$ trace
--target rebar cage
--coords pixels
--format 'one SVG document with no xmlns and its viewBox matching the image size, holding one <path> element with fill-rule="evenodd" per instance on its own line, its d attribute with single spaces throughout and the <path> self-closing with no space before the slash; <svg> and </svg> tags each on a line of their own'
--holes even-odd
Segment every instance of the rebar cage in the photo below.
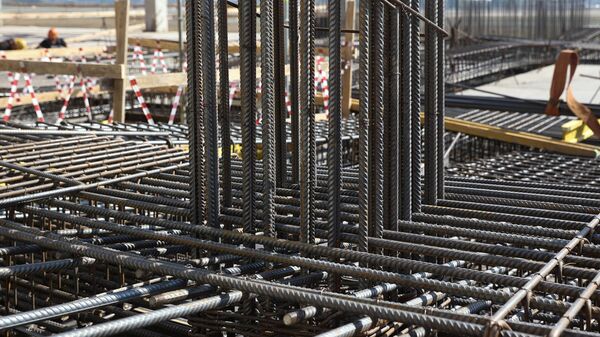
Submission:
<svg viewBox="0 0 600 337">
<path fill-rule="evenodd" d="M 11 130 L 11 124 L 0 127 L 0 248 L 1 330 L 8 335 L 108 336 L 118 334 L 140 336 L 352 336 L 446 336 L 515 337 L 544 336 L 590 337 L 599 335 L 600 236 L 594 233 L 600 219 L 600 189 L 597 185 L 596 159 L 527 151 L 500 143 L 484 143 L 478 156 L 478 139 L 444 132 L 444 0 L 426 0 L 423 14 L 418 0 L 364 0 L 359 2 L 359 110 L 354 119 L 358 136 L 357 165 L 345 165 L 343 146 L 345 139 L 341 106 L 341 0 L 328 0 L 329 113 L 325 125 L 317 123 L 314 85 L 316 32 L 315 0 L 261 0 L 259 12 L 254 1 L 187 0 L 188 125 L 66 123 L 59 129 Z M 240 142 L 229 106 L 227 7 L 239 7 L 241 84 Z M 316 150 L 320 133 L 326 135 L 326 156 L 321 163 Z M 294 107 L 288 121 L 285 100 L 287 89 Z M 259 77 L 263 85 L 258 110 L 256 84 Z M 454 151 L 454 163 L 449 169 L 443 166 Z M 256 123 L 259 112 L 262 117 L 259 134 Z"/>
</svg>

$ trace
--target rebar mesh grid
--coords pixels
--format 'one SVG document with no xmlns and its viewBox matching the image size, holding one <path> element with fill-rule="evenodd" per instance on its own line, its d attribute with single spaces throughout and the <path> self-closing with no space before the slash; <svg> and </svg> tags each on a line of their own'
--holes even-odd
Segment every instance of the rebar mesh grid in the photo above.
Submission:
<svg viewBox="0 0 600 337">
<path fill-rule="evenodd" d="M 600 221 L 600 193 L 585 180 L 580 184 L 542 179 L 538 182 L 499 180 L 485 174 L 505 171 L 491 160 L 477 162 L 467 178 L 468 164 L 444 171 L 445 154 L 443 64 L 443 0 L 426 0 L 425 16 L 419 13 L 419 0 L 361 1 L 359 25 L 360 109 L 357 117 L 358 165 L 344 167 L 341 152 L 343 137 L 339 87 L 340 8 L 338 0 L 329 0 L 329 32 L 331 104 L 326 128 L 326 165 L 318 164 L 318 125 L 315 119 L 314 84 L 315 2 L 311 0 L 290 1 L 295 49 L 298 57 L 292 75 L 299 112 L 291 121 L 291 147 L 284 131 L 286 108 L 280 104 L 283 83 L 276 73 L 286 64 L 281 54 L 282 8 L 269 0 L 260 1 L 260 61 L 263 84 L 261 133 L 257 132 L 255 96 L 257 73 L 256 9 L 252 1 L 239 2 L 241 65 L 241 158 L 228 150 L 233 128 L 217 82 L 214 53 L 224 39 L 215 35 L 213 27 L 227 18 L 223 2 L 216 11 L 212 1 L 187 1 L 189 85 L 188 128 L 180 126 L 66 124 L 63 130 L 36 139 L 36 130 L 9 135 L 30 141 L 0 150 L 1 193 L 10 193 L 0 201 L 1 310 L 0 329 L 8 334 L 78 336 L 134 335 L 139 336 L 260 336 L 347 336 L 357 334 L 380 336 L 451 336 L 512 337 L 547 336 L 598 337 L 600 310 L 600 237 L 594 232 Z M 595 175 L 588 160 L 545 153 L 521 153 L 531 157 L 531 167 L 584 165 L 589 178 Z M 420 34 L 422 21 L 425 32 L 424 89 L 421 93 Z M 187 135 L 189 148 L 167 146 L 174 134 Z M 84 128 L 95 135 L 66 137 L 65 132 Z M 421 97 L 425 103 L 425 124 L 420 124 Z M 566 179 L 572 172 L 551 172 Z M 519 165 L 513 171 L 526 175 Z"/>
</svg>

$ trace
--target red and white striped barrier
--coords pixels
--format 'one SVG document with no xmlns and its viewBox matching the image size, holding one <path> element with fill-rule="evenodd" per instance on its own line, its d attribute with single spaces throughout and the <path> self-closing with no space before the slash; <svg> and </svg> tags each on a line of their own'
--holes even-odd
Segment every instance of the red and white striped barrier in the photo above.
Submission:
<svg viewBox="0 0 600 337">
<path fill-rule="evenodd" d="M 134 47 L 133 61 L 137 60 L 141 69 L 142 76 L 143 75 L 147 75 L 147 69 L 144 58 L 143 54 L 143 50 L 139 44 Z"/>
<path fill-rule="evenodd" d="M 57 121 L 57 124 L 60 124 L 65 118 L 66 111 L 72 94 L 74 89 L 75 77 L 76 76 L 72 75 L 69 80 L 69 82 L 67 92 L 64 98 L 63 105 L 61 108 Z"/>
<path fill-rule="evenodd" d="M 175 96 L 172 105 L 172 107 L 169 118 L 168 125 L 172 125 L 175 119 L 176 114 L 180 100 L 180 97 L 182 93 L 183 89 L 183 85 L 179 85 Z"/>
<path fill-rule="evenodd" d="M 155 74 L 156 72 L 157 63 L 158 57 L 158 49 L 155 49 L 153 55 L 151 63 L 150 72 L 151 74 Z"/>
<path fill-rule="evenodd" d="M 29 92 L 37 119 L 38 122 L 44 122 L 45 120 L 40 106 L 35 94 L 35 92 L 32 85 L 30 76 L 25 72 L 27 71 L 23 71 L 25 83 L 28 92 Z"/>
<path fill-rule="evenodd" d="M 140 90 L 137 83 L 135 76 L 131 75 L 129 77 L 131 87 L 133 89 L 137 99 L 140 104 L 145 117 L 146 117 L 148 124 L 153 125 L 155 124 L 149 110 Z"/>
<path fill-rule="evenodd" d="M 329 93 L 328 80 L 326 76 L 324 75 L 321 80 L 321 82 L 322 92 L 324 113 L 328 114 L 329 112 Z"/>
<path fill-rule="evenodd" d="M 115 110 L 111 109 L 107 119 L 107 121 L 109 124 L 113 124 L 114 115 L 114 111 Z"/>
<path fill-rule="evenodd" d="M 80 86 L 80 90 L 82 91 L 84 104 L 86 110 L 86 114 L 88 118 L 89 121 L 92 121 L 93 119 L 91 108 L 89 101 L 88 89 L 86 85 L 87 81 L 87 80 L 82 77 L 79 84 Z"/>
<path fill-rule="evenodd" d="M 20 76 L 19 72 L 14 74 L 10 73 L 11 83 L 10 93 L 7 104 L 4 114 L 3 119 L 6 123 L 10 118 L 13 106 L 13 101 L 16 95 L 18 82 Z"/>
<path fill-rule="evenodd" d="M 287 116 L 290 117 L 291 117 L 292 113 L 292 106 L 291 101 L 289 95 L 289 94 L 286 90 L 285 95 L 285 103 L 287 112 Z"/>
<path fill-rule="evenodd" d="M 160 48 L 158 50 L 159 61 L 162 68 L 163 73 L 168 73 L 168 69 L 166 64 L 164 54 Z"/>
<path fill-rule="evenodd" d="M 232 106 L 235 95 L 238 89 L 238 85 L 239 84 L 231 82 L 229 88 L 229 109 Z"/>
</svg>

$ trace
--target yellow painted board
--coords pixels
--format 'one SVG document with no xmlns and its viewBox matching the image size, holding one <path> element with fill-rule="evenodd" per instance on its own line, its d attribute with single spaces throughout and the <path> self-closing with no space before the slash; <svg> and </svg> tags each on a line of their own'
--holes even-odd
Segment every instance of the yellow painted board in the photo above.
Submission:
<svg viewBox="0 0 600 337">
<path fill-rule="evenodd" d="M 575 143 L 580 142 L 593 136 L 593 132 L 581 119 L 577 119 L 565 123 L 561 125 L 561 129 L 563 134 L 563 140 L 567 142 Z"/>
</svg>

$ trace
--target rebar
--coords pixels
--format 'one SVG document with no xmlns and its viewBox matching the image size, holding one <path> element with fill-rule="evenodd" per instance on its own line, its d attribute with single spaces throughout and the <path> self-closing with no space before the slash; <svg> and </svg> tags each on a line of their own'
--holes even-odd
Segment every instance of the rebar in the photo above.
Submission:
<svg viewBox="0 0 600 337">
<path fill-rule="evenodd" d="M 570 27 L 581 27 L 581 3 L 527 1 L 528 8 L 497 2 L 425 0 L 385 0 L 359 1 L 358 30 L 343 24 L 344 0 L 259 1 L 208 1 L 186 1 L 188 78 L 187 125 L 131 123 L 0 124 L 0 305 L 3 309 L 0 326 L 9 335 L 105 336 L 119 334 L 150 336 L 347 336 L 359 333 L 371 336 L 597 337 L 600 313 L 600 235 L 596 233 L 600 217 L 600 175 L 596 159 L 540 151 L 444 130 L 444 116 L 524 131 L 547 132 L 568 119 L 547 118 L 535 111 L 540 102 L 445 95 L 445 91 L 516 69 L 541 64 L 559 43 L 492 42 L 446 49 L 444 25 L 456 35 L 456 29 L 446 12 L 464 14 L 466 28 L 489 36 L 495 30 L 519 37 L 530 29 L 548 37 Z M 341 35 L 358 33 L 358 55 L 349 52 L 355 46 L 343 44 Z M 230 107 L 230 87 L 239 67 L 239 87 Z M 348 97 L 356 110 L 347 118 L 342 117 L 342 106 Z M 343 83 L 342 72 L 359 72 L 356 83 Z M 504 27 L 493 27 L 507 17 L 514 21 Z M 239 24 L 239 37 L 229 27 L 235 21 Z M 495 18 L 486 23 L 476 17 Z M 546 24 L 551 18 L 559 29 Z"/>
</svg>

